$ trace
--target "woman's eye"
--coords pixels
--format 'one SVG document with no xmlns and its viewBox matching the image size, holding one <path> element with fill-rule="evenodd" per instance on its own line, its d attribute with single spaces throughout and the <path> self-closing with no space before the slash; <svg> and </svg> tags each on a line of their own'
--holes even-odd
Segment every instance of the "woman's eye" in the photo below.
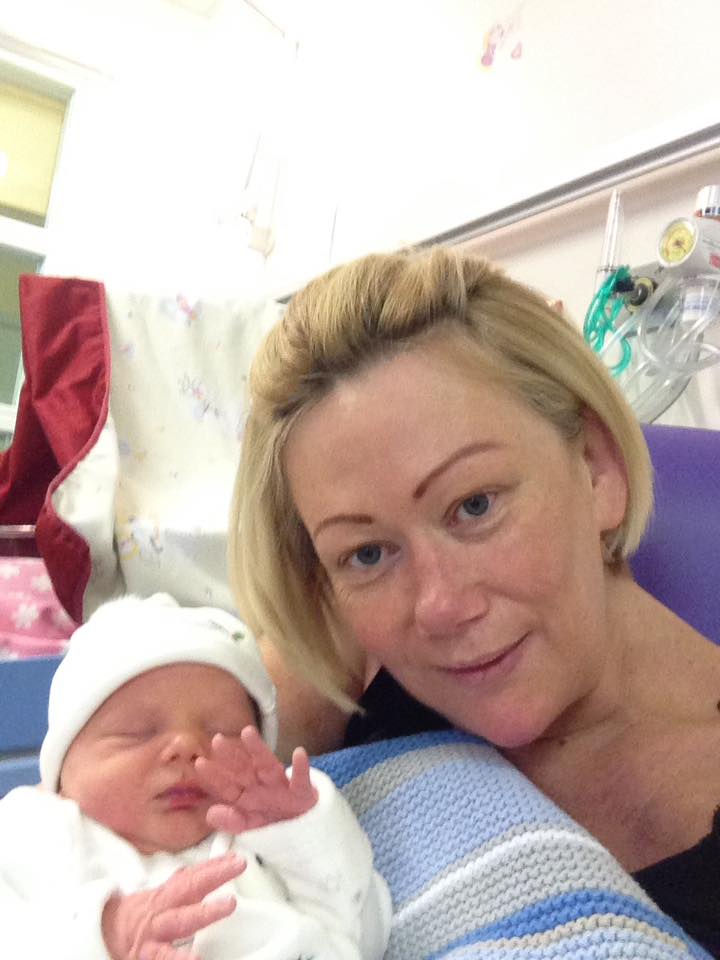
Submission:
<svg viewBox="0 0 720 960">
<path fill-rule="evenodd" d="M 350 564 L 357 567 L 370 567 L 379 563 L 382 558 L 382 547 L 377 544 L 366 544 L 356 550 L 350 555 L 349 560 Z"/>
<path fill-rule="evenodd" d="M 479 518 L 485 515 L 491 507 L 491 499 L 489 495 L 484 493 L 476 493 L 462 501 L 457 509 L 456 514 L 458 519 L 471 518 Z"/>
</svg>

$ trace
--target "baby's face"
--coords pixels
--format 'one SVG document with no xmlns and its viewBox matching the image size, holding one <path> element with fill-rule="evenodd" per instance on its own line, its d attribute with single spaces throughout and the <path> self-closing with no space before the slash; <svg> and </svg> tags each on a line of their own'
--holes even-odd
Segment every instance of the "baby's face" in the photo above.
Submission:
<svg viewBox="0 0 720 960">
<path fill-rule="evenodd" d="M 208 755 L 211 740 L 216 731 L 230 737 L 238 736 L 245 725 L 256 723 L 252 702 L 235 678 L 219 668 L 195 663 L 179 663 L 150 670 L 123 685 L 100 706 L 70 746 L 60 773 L 60 794 L 76 801 L 84 813 L 108 827 L 146 854 L 161 850 L 176 852 L 198 843 L 211 832 L 204 818 L 213 800 L 200 786 L 193 767 L 196 757 Z"/>
</svg>

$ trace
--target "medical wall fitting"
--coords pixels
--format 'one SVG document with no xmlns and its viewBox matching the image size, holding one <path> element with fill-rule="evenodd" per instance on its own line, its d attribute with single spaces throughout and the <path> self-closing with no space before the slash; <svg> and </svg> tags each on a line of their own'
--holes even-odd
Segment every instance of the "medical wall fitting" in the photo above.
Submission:
<svg viewBox="0 0 720 960">
<path fill-rule="evenodd" d="M 700 190 L 693 215 L 674 219 L 661 230 L 657 246 L 657 260 L 637 267 L 608 265 L 607 250 L 603 250 L 600 282 L 586 314 L 583 331 L 586 340 L 606 364 L 643 422 L 655 420 L 681 395 L 696 372 L 720 362 L 720 185 L 711 185 Z M 615 195 L 611 200 L 606 235 L 617 233 L 618 203 Z"/>
</svg>

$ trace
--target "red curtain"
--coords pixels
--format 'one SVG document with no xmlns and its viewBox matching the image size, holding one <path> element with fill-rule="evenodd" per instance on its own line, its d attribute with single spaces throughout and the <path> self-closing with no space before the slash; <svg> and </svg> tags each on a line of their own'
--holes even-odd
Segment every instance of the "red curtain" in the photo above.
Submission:
<svg viewBox="0 0 720 960">
<path fill-rule="evenodd" d="M 0 524 L 36 524 L 36 545 L 47 566 L 55 591 L 72 619 L 82 622 L 82 600 L 90 573 L 90 557 L 87 542 L 57 516 L 51 504 L 51 494 L 94 444 L 107 418 L 110 383 L 110 349 L 104 287 L 97 281 L 24 275 L 20 279 L 20 299 L 25 382 L 21 390 L 16 426 L 12 444 L 0 457 Z"/>
</svg>

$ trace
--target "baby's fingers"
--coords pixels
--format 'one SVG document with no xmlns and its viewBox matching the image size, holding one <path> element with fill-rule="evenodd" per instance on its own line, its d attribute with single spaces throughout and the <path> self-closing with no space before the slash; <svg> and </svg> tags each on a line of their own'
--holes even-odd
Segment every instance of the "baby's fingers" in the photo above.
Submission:
<svg viewBox="0 0 720 960">
<path fill-rule="evenodd" d="M 232 854 L 221 857 L 217 857 L 200 864 L 178 870 L 155 892 L 154 906 L 158 914 L 165 910 L 185 906 L 201 905 L 203 898 L 230 880 L 240 875 L 244 870 L 246 865 L 243 859 Z"/>
<path fill-rule="evenodd" d="M 290 791 L 294 801 L 298 806 L 297 813 L 302 813 L 312 808 L 318 800 L 318 792 L 311 782 L 310 773 L 310 763 L 307 753 L 303 747 L 297 747 L 293 753 L 289 781 Z"/>
<path fill-rule="evenodd" d="M 175 908 L 171 908 L 158 914 L 152 919 L 148 932 L 151 939 L 166 943 L 194 936 L 198 931 L 230 915 L 235 908 L 236 902 L 234 897 L 219 897 L 208 901 Z"/>
<path fill-rule="evenodd" d="M 244 728 L 241 734 L 241 741 L 250 759 L 258 782 L 263 785 L 277 785 L 286 783 L 286 777 L 284 767 L 262 738 L 256 727 L 249 726 Z"/>
<path fill-rule="evenodd" d="M 232 768 L 241 775 L 253 765 L 242 736 L 246 729 L 253 729 L 246 726 L 239 736 L 228 737 L 218 732 L 212 739 L 212 747 L 211 760 L 225 766 Z"/>
<path fill-rule="evenodd" d="M 211 795 L 226 804 L 234 804 L 239 798 L 250 780 L 244 775 L 239 775 L 238 771 L 222 764 L 214 759 L 199 757 L 195 762 L 195 767 L 199 780 Z"/>
<path fill-rule="evenodd" d="M 301 747 L 297 747 L 293 752 L 291 765 L 290 780 L 291 789 L 295 792 L 305 792 L 309 791 L 314 792 L 310 778 L 310 765 L 309 758 L 305 749 Z"/>
</svg>

